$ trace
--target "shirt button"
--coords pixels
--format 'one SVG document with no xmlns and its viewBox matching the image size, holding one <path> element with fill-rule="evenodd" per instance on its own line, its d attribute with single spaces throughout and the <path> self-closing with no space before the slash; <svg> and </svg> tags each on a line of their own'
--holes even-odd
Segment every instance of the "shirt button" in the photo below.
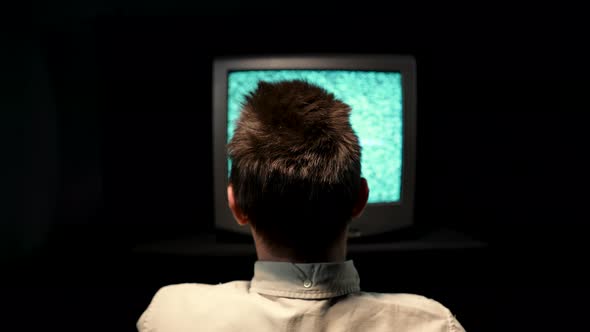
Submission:
<svg viewBox="0 0 590 332">
<path fill-rule="evenodd" d="M 309 280 L 305 280 L 303 284 L 304 287 L 306 288 L 310 288 L 312 286 L 312 282 Z"/>
</svg>

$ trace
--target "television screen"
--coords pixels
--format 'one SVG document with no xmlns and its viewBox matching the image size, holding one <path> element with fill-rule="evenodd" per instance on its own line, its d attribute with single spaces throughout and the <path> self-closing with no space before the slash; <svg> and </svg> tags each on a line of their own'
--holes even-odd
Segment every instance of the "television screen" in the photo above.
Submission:
<svg viewBox="0 0 590 332">
<path fill-rule="evenodd" d="M 224 57 L 215 58 L 213 66 L 213 131 L 215 226 L 217 230 L 248 234 L 249 228 L 237 225 L 227 205 L 227 188 L 231 166 L 227 153 L 227 144 L 231 139 L 246 96 L 255 90 L 260 81 L 273 82 L 298 79 L 320 86 L 351 107 L 350 121 L 359 138 L 362 151 L 361 158 L 362 176 L 367 179 L 370 190 L 369 203 L 361 216 L 352 221 L 349 231 L 349 237 L 363 237 L 401 229 L 413 225 L 413 210 L 416 120 L 416 65 L 413 57 L 401 55 L 342 54 L 338 55 L 271 55 Z"/>
<path fill-rule="evenodd" d="M 353 129 L 358 135 L 362 151 L 361 160 L 362 174 L 368 181 L 370 188 L 369 203 L 394 203 L 400 200 L 402 176 L 403 118 L 402 86 L 401 73 L 397 72 L 342 70 L 245 70 L 229 72 L 228 76 L 227 109 L 227 136 L 228 142 L 232 137 L 238 117 L 246 96 L 256 88 L 259 81 L 273 82 L 298 79 L 304 80 L 322 87 L 350 106 L 351 110 L 350 118 Z M 228 171 L 232 161 L 228 160 Z"/>
</svg>

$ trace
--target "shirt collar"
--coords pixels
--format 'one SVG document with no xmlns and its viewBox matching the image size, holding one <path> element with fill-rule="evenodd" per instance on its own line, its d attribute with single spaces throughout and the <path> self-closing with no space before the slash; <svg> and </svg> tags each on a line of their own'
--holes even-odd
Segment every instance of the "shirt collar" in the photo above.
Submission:
<svg viewBox="0 0 590 332">
<path fill-rule="evenodd" d="M 360 291 L 360 281 L 358 273 L 352 261 L 351 260 L 341 263 L 304 263 L 304 264 L 284 262 L 256 261 L 254 271 L 254 276 L 251 282 L 250 290 L 262 294 L 282 297 L 306 299 L 321 299 L 330 298 Z"/>
</svg>

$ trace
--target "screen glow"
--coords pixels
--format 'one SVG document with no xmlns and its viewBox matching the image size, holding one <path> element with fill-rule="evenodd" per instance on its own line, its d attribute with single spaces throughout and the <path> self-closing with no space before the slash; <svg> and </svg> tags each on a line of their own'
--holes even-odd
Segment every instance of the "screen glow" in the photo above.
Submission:
<svg viewBox="0 0 590 332">
<path fill-rule="evenodd" d="M 301 79 L 322 87 L 352 108 L 350 118 L 352 127 L 359 137 L 362 153 L 361 161 L 363 177 L 367 179 L 370 190 L 369 203 L 388 203 L 399 202 L 401 194 L 403 131 L 402 78 L 400 72 L 355 71 L 346 70 L 249 70 L 231 72 L 228 77 L 228 116 L 227 131 L 228 143 L 233 135 L 235 124 L 246 96 L 256 88 L 259 81 L 273 82 L 297 79 Z M 228 170 L 232 168 L 228 159 Z"/>
</svg>

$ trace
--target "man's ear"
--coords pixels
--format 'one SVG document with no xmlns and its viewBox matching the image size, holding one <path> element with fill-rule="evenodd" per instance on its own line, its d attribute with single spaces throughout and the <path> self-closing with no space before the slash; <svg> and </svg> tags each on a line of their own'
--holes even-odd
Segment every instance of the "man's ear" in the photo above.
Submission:
<svg viewBox="0 0 590 332">
<path fill-rule="evenodd" d="M 355 218 L 360 216 L 365 208 L 368 200 L 369 194 L 369 190 L 367 182 L 365 178 L 361 178 L 361 183 L 356 201 L 352 211 L 352 218 Z"/>
<path fill-rule="evenodd" d="M 237 223 L 241 226 L 248 224 L 248 220 L 247 218 L 240 209 L 238 205 L 236 203 L 233 190 L 231 183 L 230 183 L 227 188 L 227 194 L 228 204 L 231 211 Z"/>
</svg>

